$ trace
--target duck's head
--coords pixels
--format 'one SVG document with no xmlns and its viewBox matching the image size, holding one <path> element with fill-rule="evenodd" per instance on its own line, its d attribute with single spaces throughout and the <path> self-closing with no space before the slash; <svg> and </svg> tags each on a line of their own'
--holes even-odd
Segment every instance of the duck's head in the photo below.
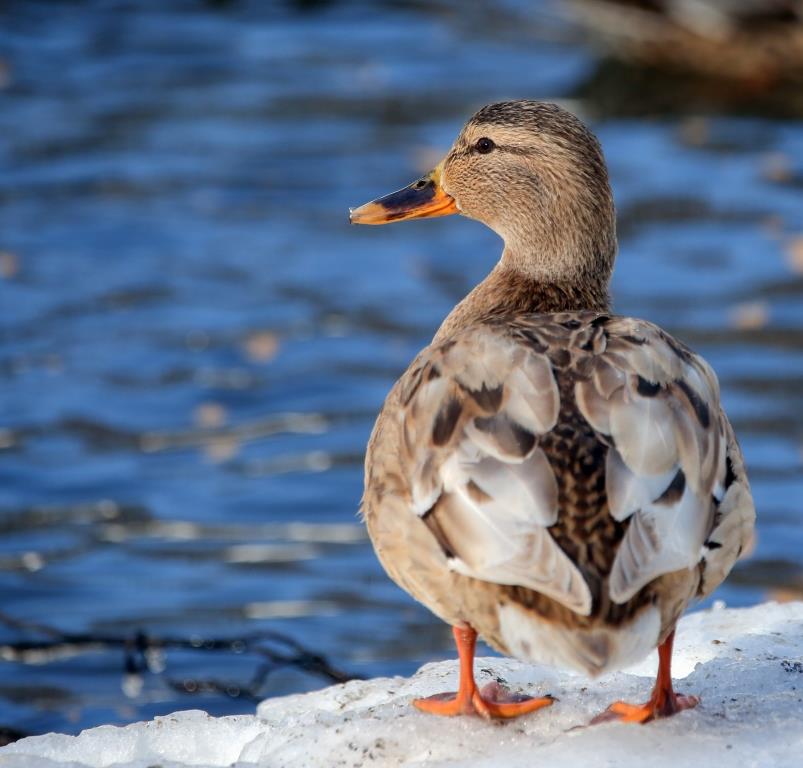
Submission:
<svg viewBox="0 0 803 768">
<path fill-rule="evenodd" d="M 502 264 L 537 278 L 553 281 L 582 279 L 587 274 L 609 277 L 616 251 L 615 214 L 606 167 L 599 142 L 577 117 L 557 105 L 527 100 L 496 103 L 482 108 L 468 121 L 444 159 L 432 171 L 409 186 L 350 211 L 350 221 L 356 224 L 383 224 L 402 220 L 460 213 L 484 223 L 503 238 L 505 245 Z"/>
</svg>

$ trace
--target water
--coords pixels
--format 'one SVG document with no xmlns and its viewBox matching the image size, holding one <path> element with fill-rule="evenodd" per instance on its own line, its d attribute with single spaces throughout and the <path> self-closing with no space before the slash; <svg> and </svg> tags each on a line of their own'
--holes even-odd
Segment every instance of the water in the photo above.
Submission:
<svg viewBox="0 0 803 768">
<path fill-rule="evenodd" d="M 724 401 L 744 446 L 760 517 L 758 545 L 717 595 L 734 605 L 803 594 L 803 519 L 800 511 L 803 356 L 803 111 L 784 95 L 754 97 L 603 65 L 533 3 L 476 4 L 471 13 L 455 2 L 208 3 L 7 3 L 0 10 L 0 380 L 0 582 L 3 615 L 78 633 L 227 638 L 267 629 L 283 632 L 354 675 L 409 673 L 423 661 L 451 654 L 449 631 L 386 580 L 357 519 L 363 449 L 376 412 L 392 382 L 458 299 L 488 271 L 501 246 L 477 223 L 455 218 L 378 228 L 349 228 L 346 208 L 406 184 L 435 163 L 472 110 L 494 99 L 523 96 L 563 100 L 591 122 L 605 147 L 618 203 L 621 243 L 614 288 L 617 311 L 651 318 L 702 351 L 720 374 Z M 0 662 L 0 723 L 30 733 L 132 721 L 183 708 L 202 707 L 218 714 L 254 710 L 227 682 L 248 681 L 258 663 L 248 655 L 168 649 L 166 676 L 147 673 L 141 692 L 123 677 L 124 654 L 119 650 L 65 655 L 39 666 Z M 326 680 L 288 667 L 268 676 L 262 695 L 312 689 Z M 180 682 L 191 677 L 224 681 L 224 693 L 190 694 Z M 0 640 L 44 639 L 31 631 L 4 626 Z"/>
</svg>

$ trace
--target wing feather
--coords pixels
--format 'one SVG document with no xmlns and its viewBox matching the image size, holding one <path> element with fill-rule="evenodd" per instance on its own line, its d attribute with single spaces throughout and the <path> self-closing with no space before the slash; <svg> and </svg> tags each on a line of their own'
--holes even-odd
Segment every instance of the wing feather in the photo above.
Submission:
<svg viewBox="0 0 803 768">
<path fill-rule="evenodd" d="M 656 577 L 685 568 L 703 567 L 703 590 L 711 582 L 719 583 L 731 568 L 753 523 L 754 513 L 740 454 L 719 403 L 719 386 L 715 375 L 706 362 L 649 322 L 617 317 L 605 326 L 609 337 L 605 352 L 594 360 L 592 375 L 575 383 L 576 403 L 590 425 L 612 441 L 606 459 L 606 488 L 611 516 L 629 524 L 610 573 L 609 592 L 614 602 L 624 603 Z M 727 491 L 728 475 L 726 457 L 733 453 L 742 471 L 735 491 Z"/>
<path fill-rule="evenodd" d="M 498 584 L 522 585 L 539 591 L 582 615 L 591 611 L 591 593 L 580 572 L 547 531 L 558 517 L 558 484 L 545 453 L 538 447 L 538 437 L 552 430 L 558 418 L 560 398 L 550 358 L 510 339 L 502 330 L 482 327 L 433 349 L 423 367 L 421 383 L 403 411 L 405 444 L 411 454 L 413 507 L 439 541 L 453 571 Z"/>
</svg>

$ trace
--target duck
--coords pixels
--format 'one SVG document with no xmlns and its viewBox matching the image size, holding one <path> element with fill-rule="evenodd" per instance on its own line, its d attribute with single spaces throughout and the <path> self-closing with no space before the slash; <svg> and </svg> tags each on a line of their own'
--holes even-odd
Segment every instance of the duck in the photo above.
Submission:
<svg viewBox="0 0 803 768">
<path fill-rule="evenodd" d="M 349 211 L 352 224 L 373 225 L 458 214 L 480 221 L 502 237 L 502 256 L 487 276 L 448 314 L 429 345 L 418 354 L 388 393 L 367 445 L 361 514 L 379 560 L 392 580 L 452 628 L 459 658 L 459 690 L 414 700 L 414 707 L 430 714 L 514 718 L 553 704 L 553 697 L 520 694 L 495 683 L 479 688 L 472 671 L 478 635 L 503 655 L 596 676 L 634 664 L 658 647 L 659 670 L 647 703 L 615 702 L 598 718 L 645 722 L 696 706 L 698 698 L 673 691 L 671 661 L 676 622 L 690 603 L 711 594 L 750 545 L 756 514 L 741 451 L 721 404 L 717 375 L 698 354 L 651 322 L 613 314 L 608 290 L 617 249 L 615 206 L 600 142 L 581 120 L 557 104 L 519 99 L 485 106 L 469 119 L 441 163 L 413 184 Z"/>
<path fill-rule="evenodd" d="M 779 82 L 803 82 L 803 3 L 799 0 L 570 0 L 561 7 L 580 28 L 614 57 L 654 67 L 744 83 L 755 89 L 766 88 Z"/>
</svg>

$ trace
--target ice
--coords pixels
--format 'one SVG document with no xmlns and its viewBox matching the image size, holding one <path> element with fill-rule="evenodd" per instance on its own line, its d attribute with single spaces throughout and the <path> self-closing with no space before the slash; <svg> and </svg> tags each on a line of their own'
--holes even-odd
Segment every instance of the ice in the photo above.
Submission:
<svg viewBox="0 0 803 768">
<path fill-rule="evenodd" d="M 411 678 L 388 678 L 352 682 L 313 693 L 268 700 L 260 705 L 256 716 L 213 718 L 200 711 L 183 712 L 122 728 L 107 726 L 87 730 L 75 737 L 52 734 L 28 738 L 0 749 L 0 766 L 17 768 L 158 767 L 254 765 L 301 768 L 415 766 L 461 768 L 529 768 L 538 765 L 669 768 L 737 764 L 741 767 L 800 768 L 803 764 L 803 603 L 786 603 L 736 610 L 718 608 L 684 617 L 677 636 L 674 669 L 678 690 L 702 696 L 699 708 L 646 726 L 615 724 L 587 726 L 590 719 L 617 698 L 638 702 L 649 694 L 656 663 L 653 658 L 630 670 L 592 681 L 576 675 L 499 658 L 477 659 L 476 668 L 480 682 L 501 677 L 510 687 L 538 694 L 551 693 L 559 700 L 551 707 L 509 724 L 487 723 L 477 718 L 439 718 L 418 713 L 408 704 L 412 697 L 455 688 L 455 662 L 428 664 Z"/>
</svg>

